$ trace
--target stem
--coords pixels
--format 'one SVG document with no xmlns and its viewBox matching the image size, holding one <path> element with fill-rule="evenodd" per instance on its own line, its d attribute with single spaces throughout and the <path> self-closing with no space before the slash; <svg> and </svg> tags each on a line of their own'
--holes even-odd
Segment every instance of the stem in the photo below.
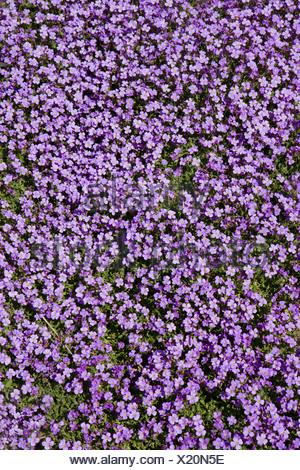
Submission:
<svg viewBox="0 0 300 470">
<path fill-rule="evenodd" d="M 58 336 L 59 336 L 57 332 L 56 331 L 47 320 L 43 314 L 42 316 L 40 317 L 44 319 L 44 320 L 55 334 Z M 65 345 L 65 346 L 69 353 L 72 354 L 72 353 L 66 344 Z"/>
</svg>

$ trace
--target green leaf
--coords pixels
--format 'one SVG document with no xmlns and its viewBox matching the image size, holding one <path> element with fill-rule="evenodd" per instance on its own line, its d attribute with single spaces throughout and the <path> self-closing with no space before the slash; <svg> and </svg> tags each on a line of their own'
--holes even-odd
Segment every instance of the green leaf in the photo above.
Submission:
<svg viewBox="0 0 300 470">
<path fill-rule="evenodd" d="M 5 386 L 5 388 L 10 388 L 12 385 L 12 379 L 8 379 L 8 380 L 4 382 Z"/>
</svg>

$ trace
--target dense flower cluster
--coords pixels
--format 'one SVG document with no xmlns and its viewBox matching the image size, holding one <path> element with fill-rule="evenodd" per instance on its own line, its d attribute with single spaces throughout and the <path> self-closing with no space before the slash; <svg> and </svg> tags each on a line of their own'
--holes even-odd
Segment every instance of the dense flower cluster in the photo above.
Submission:
<svg viewBox="0 0 300 470">
<path fill-rule="evenodd" d="M 10 0 L 1 14 L 0 31 L 1 58 L 0 81 L 1 178 L 0 183 L 0 449 L 300 449 L 299 387 L 300 383 L 300 280 L 300 143 L 299 132 L 300 97 L 300 4 L 293 0 L 88 0 Z M 193 184 L 195 200 L 201 201 L 201 214 L 196 215 L 188 192 L 179 208 L 176 193 L 171 191 L 167 208 L 159 191 L 130 210 L 121 203 L 128 198 L 126 188 L 140 185 L 147 195 L 155 185 Z M 218 258 L 216 244 L 230 254 L 231 240 L 256 243 L 251 261 L 238 270 L 232 261 L 215 268 L 200 257 L 210 247 L 212 258 Z M 116 182 L 119 202 L 92 212 L 86 204 L 91 185 L 110 191 Z M 117 237 L 122 230 L 128 255 L 119 269 L 110 269 L 120 253 Z M 33 254 L 36 243 L 47 248 L 47 263 L 41 265 Z M 168 264 L 170 252 L 178 247 L 179 233 L 185 256 Z M 155 245 L 157 256 L 166 263 L 155 273 L 151 257 Z M 269 246 L 267 263 L 261 263 L 259 244 Z M 92 255 L 83 265 L 84 245 Z M 201 262 L 194 264 L 195 246 Z M 59 241 L 60 264 L 55 261 Z"/>
</svg>

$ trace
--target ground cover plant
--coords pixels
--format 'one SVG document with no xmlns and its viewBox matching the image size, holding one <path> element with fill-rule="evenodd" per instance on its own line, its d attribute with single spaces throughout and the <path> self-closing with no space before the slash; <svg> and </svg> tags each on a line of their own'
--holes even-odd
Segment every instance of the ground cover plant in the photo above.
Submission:
<svg viewBox="0 0 300 470">
<path fill-rule="evenodd" d="M 14 0 L 1 4 L 0 37 L 0 171 L 0 449 L 298 449 L 300 445 L 299 389 L 300 349 L 299 272 L 300 170 L 299 120 L 300 110 L 300 4 L 290 0 L 189 0 L 120 0 L 116 1 Z"/>
</svg>

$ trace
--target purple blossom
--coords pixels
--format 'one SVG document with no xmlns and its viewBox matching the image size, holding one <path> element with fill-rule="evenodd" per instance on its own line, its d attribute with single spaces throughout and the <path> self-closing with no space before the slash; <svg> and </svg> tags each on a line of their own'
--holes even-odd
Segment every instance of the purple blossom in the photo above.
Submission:
<svg viewBox="0 0 300 470">
<path fill-rule="evenodd" d="M 42 444 L 45 450 L 47 450 L 51 449 L 54 444 L 54 441 L 49 437 L 47 437 L 43 442 L 42 440 Z"/>
<path fill-rule="evenodd" d="M 173 449 L 254 449 L 266 446 L 275 449 L 298 449 L 299 359 L 299 240 L 299 97 L 297 20 L 299 16 L 299 5 L 283 5 L 271 14 L 268 6 L 253 2 L 243 9 L 239 2 L 140 1 L 75 3 L 35 0 L 36 14 L 22 2 L 11 3 L 1 10 L 0 204 L 1 218 L 0 245 L 0 442 L 4 449 L 9 449 L 100 449 L 124 449 L 137 445 Z"/>
</svg>

